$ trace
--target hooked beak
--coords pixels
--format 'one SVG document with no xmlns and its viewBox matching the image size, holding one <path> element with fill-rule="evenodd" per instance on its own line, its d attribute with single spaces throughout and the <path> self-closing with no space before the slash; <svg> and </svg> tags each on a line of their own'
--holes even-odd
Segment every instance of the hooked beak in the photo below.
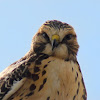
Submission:
<svg viewBox="0 0 100 100">
<path fill-rule="evenodd" d="M 56 34 L 52 36 L 52 50 L 59 45 L 60 38 L 59 35 Z"/>
</svg>

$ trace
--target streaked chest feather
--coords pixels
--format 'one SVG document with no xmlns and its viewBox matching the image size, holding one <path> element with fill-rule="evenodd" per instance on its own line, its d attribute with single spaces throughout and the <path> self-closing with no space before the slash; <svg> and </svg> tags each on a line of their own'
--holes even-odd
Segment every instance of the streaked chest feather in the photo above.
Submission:
<svg viewBox="0 0 100 100">
<path fill-rule="evenodd" d="M 9 100 L 14 97 L 17 97 L 12 100 L 20 100 L 18 99 L 27 100 L 67 100 L 65 99 L 72 100 L 84 100 L 82 96 L 86 95 L 85 94 L 84 89 L 84 84 L 82 80 L 82 75 L 80 71 L 80 69 L 77 63 L 75 63 L 72 61 L 66 61 L 59 59 L 51 57 L 50 57 L 47 59 L 42 61 L 41 64 L 37 64 L 33 69 L 33 65 L 32 63 L 29 69 L 32 74 L 31 78 L 27 79 L 21 89 L 9 99 Z"/>
</svg>

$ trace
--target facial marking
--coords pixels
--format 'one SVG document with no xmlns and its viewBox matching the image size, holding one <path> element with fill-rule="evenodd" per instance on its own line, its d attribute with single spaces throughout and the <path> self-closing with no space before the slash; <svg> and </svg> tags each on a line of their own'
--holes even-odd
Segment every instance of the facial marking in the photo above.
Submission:
<svg viewBox="0 0 100 100">
<path fill-rule="evenodd" d="M 78 50 L 79 46 L 77 42 L 76 36 L 76 32 L 75 34 L 73 27 L 69 25 L 69 24 L 54 20 L 55 21 L 48 21 L 41 26 L 37 34 L 39 34 L 36 37 L 37 41 L 35 42 L 38 42 L 34 45 L 34 49 L 35 53 L 42 53 L 46 54 L 50 56 L 53 56 L 58 57 L 64 59 L 76 59 L 76 57 L 73 57 L 77 55 Z M 55 42 L 56 41 L 58 42 Z"/>
</svg>

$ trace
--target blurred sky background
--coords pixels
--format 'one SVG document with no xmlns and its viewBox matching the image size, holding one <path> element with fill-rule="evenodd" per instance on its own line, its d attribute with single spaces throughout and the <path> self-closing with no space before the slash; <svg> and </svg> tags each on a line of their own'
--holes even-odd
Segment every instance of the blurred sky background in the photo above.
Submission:
<svg viewBox="0 0 100 100">
<path fill-rule="evenodd" d="M 25 54 L 30 48 L 31 41 L 33 36 L 37 31 L 42 24 L 47 20 L 51 20 L 56 19 L 67 23 L 73 26 L 77 34 L 80 47 L 78 54 L 78 60 L 80 64 L 84 79 L 87 91 L 88 96 L 88 100 L 99 100 L 100 98 L 100 64 L 99 66 L 100 58 L 100 0 L 0 0 L 0 72 L 12 63 L 24 56 Z"/>
</svg>

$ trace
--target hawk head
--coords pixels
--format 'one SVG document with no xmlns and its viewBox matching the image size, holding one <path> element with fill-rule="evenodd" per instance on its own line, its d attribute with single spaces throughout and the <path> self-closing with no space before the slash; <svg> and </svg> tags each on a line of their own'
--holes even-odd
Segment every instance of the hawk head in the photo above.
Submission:
<svg viewBox="0 0 100 100">
<path fill-rule="evenodd" d="M 77 42 L 77 37 L 75 32 L 73 28 L 73 27 L 66 23 L 61 22 L 56 20 L 52 20 L 45 22 L 40 28 L 36 34 L 33 38 L 32 42 L 31 49 L 32 52 L 37 54 L 40 53 L 44 53 L 50 56 L 58 57 L 62 59 L 73 60 L 77 59 L 76 58 L 76 57 L 78 50 L 79 46 Z"/>
</svg>

